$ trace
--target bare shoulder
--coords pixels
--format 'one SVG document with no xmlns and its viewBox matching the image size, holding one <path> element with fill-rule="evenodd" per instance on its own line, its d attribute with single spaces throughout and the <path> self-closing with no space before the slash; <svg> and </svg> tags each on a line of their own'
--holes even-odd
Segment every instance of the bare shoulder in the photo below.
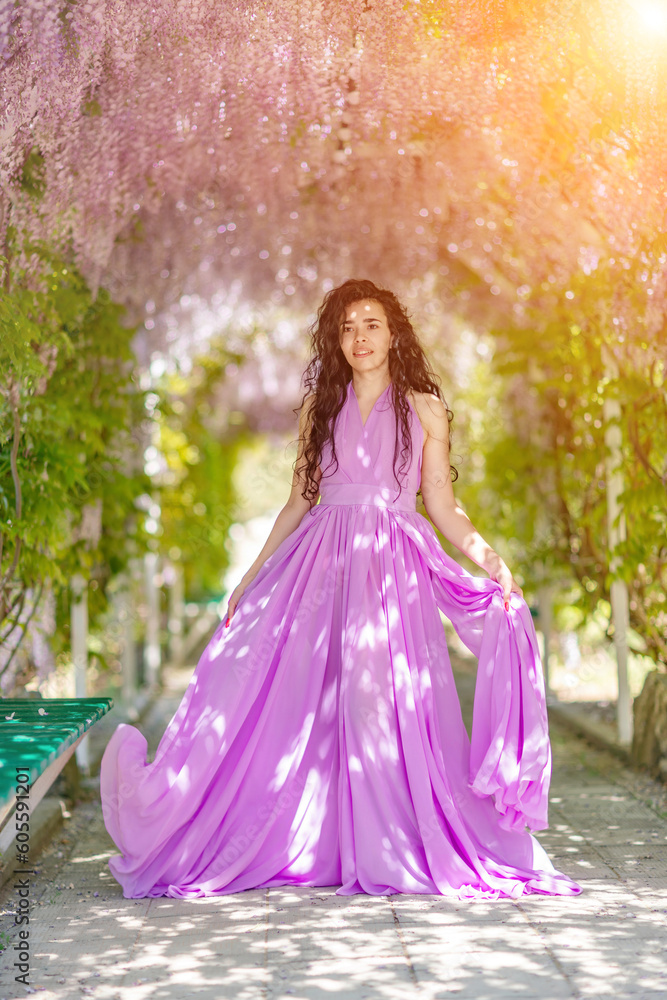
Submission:
<svg viewBox="0 0 667 1000">
<path fill-rule="evenodd" d="M 408 396 L 418 416 L 424 431 L 425 439 L 430 436 L 437 438 L 441 438 L 448 433 L 448 425 L 447 410 L 441 399 L 433 393 L 427 393 L 410 390 Z"/>
<path fill-rule="evenodd" d="M 299 414 L 299 430 L 304 433 L 309 426 L 310 420 L 310 413 L 315 397 L 315 393 L 310 392 L 305 398 Z"/>
</svg>

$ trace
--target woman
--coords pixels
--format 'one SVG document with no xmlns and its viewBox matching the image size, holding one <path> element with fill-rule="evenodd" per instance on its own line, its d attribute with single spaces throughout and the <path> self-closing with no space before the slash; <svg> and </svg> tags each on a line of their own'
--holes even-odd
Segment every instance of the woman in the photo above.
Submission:
<svg viewBox="0 0 667 1000">
<path fill-rule="evenodd" d="M 327 293 L 312 329 L 313 349 L 299 421 L 299 446 L 291 493 L 258 557 L 230 598 L 227 615 L 207 646 L 151 764 L 146 764 L 146 740 L 136 728 L 121 723 L 111 739 L 101 764 L 102 807 L 108 831 L 122 853 L 108 863 L 125 896 L 204 896 L 283 884 L 337 886 L 337 894 L 425 893 L 472 899 L 515 897 L 528 893 L 577 894 L 581 888 L 555 869 L 529 830 L 545 828 L 551 760 L 540 662 L 531 615 L 509 570 L 455 503 L 449 460 L 449 412 L 406 313 L 393 294 L 367 281 L 349 281 Z M 439 608 L 479 660 L 472 737 L 468 741 L 452 675 Z M 490 575 L 488 579 L 471 576 L 444 552 L 430 523 L 415 508 L 420 486 L 427 514 L 444 535 Z"/>
</svg>

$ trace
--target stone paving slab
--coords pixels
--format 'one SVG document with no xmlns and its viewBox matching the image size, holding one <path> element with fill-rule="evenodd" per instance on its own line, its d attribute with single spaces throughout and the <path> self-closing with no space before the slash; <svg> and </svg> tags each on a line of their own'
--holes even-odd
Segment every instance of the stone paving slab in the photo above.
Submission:
<svg viewBox="0 0 667 1000">
<path fill-rule="evenodd" d="M 31 989 L 47 1000 L 61 1000 L 89 996 L 104 1000 L 184 1000 L 191 997 L 218 1000 L 437 1000 L 444 998 L 572 1000 L 651 1000 L 667 995 L 667 816 L 658 808 L 665 796 L 619 761 L 555 726 L 552 730 L 554 771 L 550 829 L 538 835 L 556 865 L 581 883 L 585 892 L 574 898 L 533 895 L 519 900 L 460 902 L 435 895 L 337 896 L 334 887 L 280 887 L 198 899 L 126 899 L 107 868 L 108 857 L 117 852 L 104 827 L 98 792 L 72 810 L 61 834 L 35 861 L 36 873 L 31 880 Z M 12 981 L 14 898 L 10 881 L 0 893 L 0 940 L 10 944 L 0 955 L 0 1000 L 29 995 Z M 161 699 L 141 726 L 152 754 L 181 697 L 176 688 Z"/>
</svg>

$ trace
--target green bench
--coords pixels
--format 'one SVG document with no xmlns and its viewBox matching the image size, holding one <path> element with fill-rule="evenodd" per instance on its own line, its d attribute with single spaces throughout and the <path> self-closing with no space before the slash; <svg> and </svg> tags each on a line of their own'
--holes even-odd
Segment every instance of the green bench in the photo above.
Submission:
<svg viewBox="0 0 667 1000">
<path fill-rule="evenodd" d="M 113 698 L 43 698 L 0 699 L 0 858 L 4 855 L 17 835 L 13 818 L 16 801 L 17 768 L 24 768 L 23 773 L 29 775 L 30 786 L 29 805 L 31 814 L 61 772 L 87 731 L 113 707 Z"/>
</svg>

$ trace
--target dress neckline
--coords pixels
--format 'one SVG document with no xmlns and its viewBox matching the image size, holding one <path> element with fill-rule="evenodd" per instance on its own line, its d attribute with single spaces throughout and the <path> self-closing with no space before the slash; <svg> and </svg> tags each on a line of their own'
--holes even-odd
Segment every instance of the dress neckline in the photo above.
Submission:
<svg viewBox="0 0 667 1000">
<path fill-rule="evenodd" d="M 392 383 L 390 382 L 376 400 L 367 417 L 365 423 L 362 417 L 358 398 L 354 389 L 352 378 L 349 383 L 350 389 L 355 399 L 359 416 L 363 429 L 365 430 L 367 424 L 374 412 L 376 407 L 379 402 L 391 387 Z"/>
</svg>

